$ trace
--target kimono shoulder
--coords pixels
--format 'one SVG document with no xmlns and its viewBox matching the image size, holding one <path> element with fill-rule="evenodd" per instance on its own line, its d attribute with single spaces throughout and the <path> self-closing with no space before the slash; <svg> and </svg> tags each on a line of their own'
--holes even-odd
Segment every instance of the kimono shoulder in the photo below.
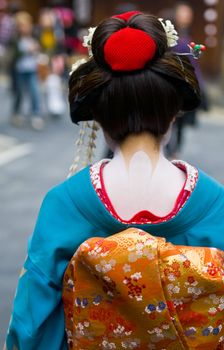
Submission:
<svg viewBox="0 0 224 350">
<path fill-rule="evenodd" d="M 203 172 L 199 170 L 199 178 L 198 183 L 188 203 L 182 213 L 190 218 L 185 220 L 188 221 L 189 225 L 185 236 L 187 245 L 198 246 L 212 247 L 224 250 L 224 187 L 214 179 Z"/>
<path fill-rule="evenodd" d="M 62 302 L 62 296 L 63 278 L 64 272 L 75 251 L 81 243 L 92 236 L 95 229 L 87 218 L 81 213 L 76 204 L 79 200 L 76 195 L 71 198 L 67 185 L 71 182 L 71 187 L 78 186 L 79 182 L 74 178 L 66 181 L 50 190 L 46 195 L 42 204 L 34 231 L 29 241 L 27 258 L 25 262 L 20 276 L 14 303 L 13 310 L 6 341 L 6 346 L 7 350 L 45 350 L 49 348 L 56 350 L 64 350 L 68 348 L 66 339 L 64 319 L 64 312 Z"/>
<path fill-rule="evenodd" d="M 84 213 L 80 211 L 80 206 L 75 205 L 81 200 L 80 188 L 82 190 L 82 184 L 79 179 L 80 175 L 76 175 L 53 188 L 46 194 L 41 207 L 33 234 L 29 241 L 28 255 L 31 261 L 54 283 L 60 286 L 65 268 L 76 250 L 80 244 L 91 236 L 97 230 Z M 73 189 L 72 196 L 70 190 Z"/>
</svg>

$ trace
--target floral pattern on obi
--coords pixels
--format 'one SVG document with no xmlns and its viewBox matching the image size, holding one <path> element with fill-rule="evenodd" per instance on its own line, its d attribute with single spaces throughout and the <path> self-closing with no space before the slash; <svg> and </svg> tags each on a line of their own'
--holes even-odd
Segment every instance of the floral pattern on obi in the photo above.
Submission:
<svg viewBox="0 0 224 350">
<path fill-rule="evenodd" d="M 69 349 L 84 350 L 108 349 L 171 350 L 192 349 L 203 350 L 224 349 L 224 252 L 213 248 L 208 248 L 177 246 L 168 243 L 162 238 L 157 238 L 139 229 L 132 228 L 104 239 L 100 238 L 92 238 L 86 241 L 81 245 L 72 259 L 64 275 L 63 299 L 66 323 L 66 329 Z"/>
</svg>

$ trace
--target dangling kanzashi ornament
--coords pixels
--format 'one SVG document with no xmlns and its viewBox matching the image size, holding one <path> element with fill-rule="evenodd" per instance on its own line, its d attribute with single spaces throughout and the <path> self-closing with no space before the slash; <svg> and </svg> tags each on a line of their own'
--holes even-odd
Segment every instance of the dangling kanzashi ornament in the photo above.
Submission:
<svg viewBox="0 0 224 350">
<path fill-rule="evenodd" d="M 202 44 L 197 44 L 193 42 L 192 42 L 187 46 L 190 48 L 190 52 L 195 59 L 201 58 L 200 57 L 205 50 L 206 52 L 206 46 Z"/>
</svg>

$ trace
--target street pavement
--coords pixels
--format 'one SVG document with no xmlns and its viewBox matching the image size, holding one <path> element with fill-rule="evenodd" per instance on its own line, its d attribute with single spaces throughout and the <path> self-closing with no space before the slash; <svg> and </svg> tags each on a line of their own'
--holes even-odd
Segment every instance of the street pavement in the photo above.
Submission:
<svg viewBox="0 0 224 350">
<path fill-rule="evenodd" d="M 8 122 L 10 111 L 10 96 L 8 90 L 0 87 L 0 243 L 0 276 L 1 280 L 0 287 L 0 348 L 3 343 L 10 315 L 10 311 L 20 269 L 26 255 L 27 240 L 33 229 L 43 197 L 48 190 L 65 179 L 74 154 L 73 146 L 75 137 L 77 137 L 77 128 L 71 124 L 67 115 L 56 120 L 47 119 L 45 129 L 40 132 L 34 131 L 28 127 L 19 129 L 12 127 Z M 198 127 L 194 129 L 188 128 L 185 137 L 185 146 L 182 153 L 181 158 L 199 167 L 213 176 L 224 184 L 223 142 L 224 138 L 224 111 L 215 109 L 209 116 L 202 115 Z M 101 141 L 99 145 L 98 156 L 103 152 Z"/>
</svg>

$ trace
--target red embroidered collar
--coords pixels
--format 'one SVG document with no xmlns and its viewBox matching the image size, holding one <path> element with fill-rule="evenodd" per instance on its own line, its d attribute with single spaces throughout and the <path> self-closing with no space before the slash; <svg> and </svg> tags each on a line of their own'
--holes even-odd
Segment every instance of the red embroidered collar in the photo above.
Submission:
<svg viewBox="0 0 224 350">
<path fill-rule="evenodd" d="M 167 215 L 163 217 L 159 217 L 148 211 L 142 211 L 136 214 L 129 220 L 123 220 L 117 213 L 110 200 L 108 196 L 105 188 L 103 179 L 102 174 L 104 166 L 108 163 L 108 160 L 103 160 L 96 163 L 90 167 L 90 177 L 94 188 L 97 194 L 101 201 L 112 216 L 117 220 L 122 223 L 127 224 L 157 224 L 165 222 L 170 220 L 176 216 L 183 207 L 189 198 L 195 187 L 198 179 L 198 170 L 184 161 L 178 160 L 173 161 L 173 165 L 174 164 L 185 172 L 187 176 L 186 182 L 177 199 L 174 207 L 172 211 Z"/>
</svg>

